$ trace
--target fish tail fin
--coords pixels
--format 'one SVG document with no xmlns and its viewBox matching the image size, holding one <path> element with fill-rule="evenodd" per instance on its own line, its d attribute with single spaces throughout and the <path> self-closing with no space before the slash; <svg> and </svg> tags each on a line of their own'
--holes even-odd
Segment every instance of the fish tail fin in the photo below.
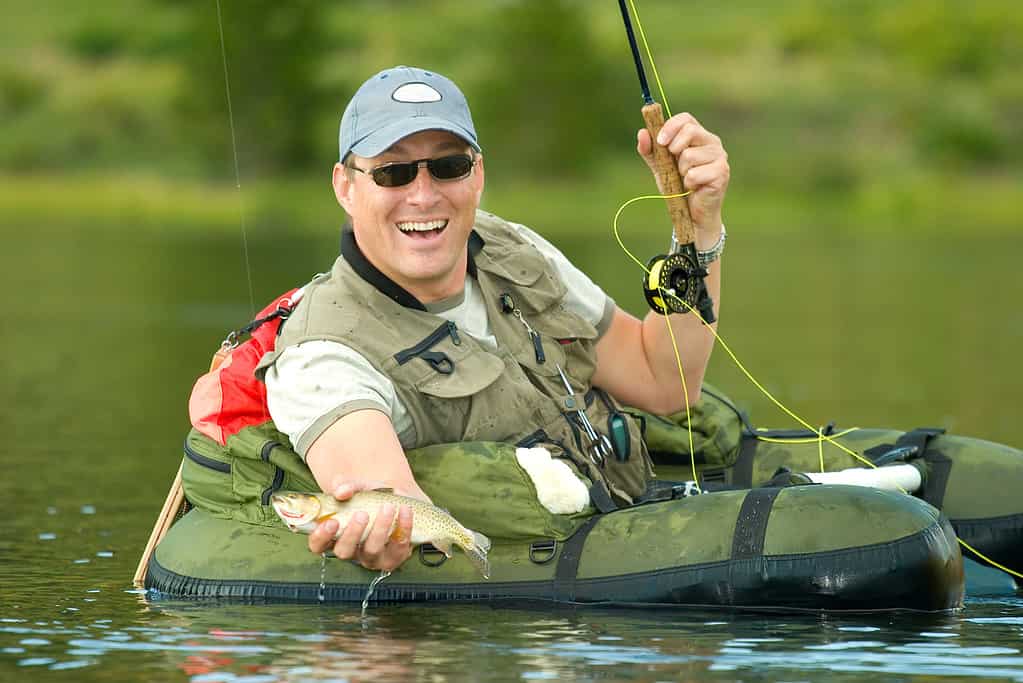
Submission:
<svg viewBox="0 0 1023 683">
<path fill-rule="evenodd" d="M 438 550 L 439 550 L 448 558 L 452 557 L 451 546 L 452 544 L 450 540 L 442 539 L 438 539 L 431 542 L 432 545 Z"/>
<path fill-rule="evenodd" d="M 472 540 L 467 546 L 462 548 L 468 558 L 472 563 L 480 572 L 484 579 L 490 579 L 490 570 L 487 555 L 491 547 L 491 542 L 489 538 L 484 535 L 474 531 L 469 530 Z"/>
</svg>

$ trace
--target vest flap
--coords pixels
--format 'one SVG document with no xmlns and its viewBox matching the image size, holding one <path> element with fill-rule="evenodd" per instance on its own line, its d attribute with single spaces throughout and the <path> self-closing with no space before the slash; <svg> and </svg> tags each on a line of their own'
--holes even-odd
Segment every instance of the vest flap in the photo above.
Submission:
<svg viewBox="0 0 1023 683">
<path fill-rule="evenodd" d="M 414 383 L 417 390 L 428 395 L 443 398 L 455 398 L 471 396 L 481 391 L 496 381 L 505 370 L 504 363 L 496 356 L 483 352 L 469 354 L 457 359 L 454 372 L 446 375 L 434 371 Z"/>
<path fill-rule="evenodd" d="M 535 284 L 544 272 L 545 261 L 536 248 L 530 244 L 509 245 L 504 252 L 498 255 L 492 255 L 484 251 L 476 257 L 479 265 L 496 275 L 519 286 L 527 286 Z"/>
</svg>

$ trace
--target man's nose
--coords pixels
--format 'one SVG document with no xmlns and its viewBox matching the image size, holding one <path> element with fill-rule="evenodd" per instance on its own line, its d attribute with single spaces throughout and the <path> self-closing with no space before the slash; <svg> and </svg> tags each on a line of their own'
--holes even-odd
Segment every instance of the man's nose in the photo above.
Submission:
<svg viewBox="0 0 1023 683">
<path fill-rule="evenodd" d="M 431 203 L 436 200 L 438 195 L 435 180 L 429 170 L 426 159 L 418 163 L 418 171 L 415 177 L 409 185 L 409 200 L 415 203 Z"/>
</svg>

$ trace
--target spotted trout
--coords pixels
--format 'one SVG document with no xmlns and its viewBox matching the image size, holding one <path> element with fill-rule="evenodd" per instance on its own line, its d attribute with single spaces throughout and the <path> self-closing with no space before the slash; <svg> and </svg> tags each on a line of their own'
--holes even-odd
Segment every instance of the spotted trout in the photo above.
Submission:
<svg viewBox="0 0 1023 683">
<path fill-rule="evenodd" d="M 378 509 L 385 504 L 410 506 L 413 514 L 413 524 L 410 541 L 414 545 L 430 543 L 450 558 L 452 545 L 458 546 L 485 578 L 489 580 L 489 563 L 486 556 L 492 544 L 487 537 L 463 526 L 447 512 L 425 501 L 395 494 L 390 488 L 356 492 L 349 500 L 340 501 L 324 493 L 278 492 L 271 497 L 271 503 L 276 513 L 291 531 L 309 534 L 323 521 L 332 518 L 339 522 L 339 535 L 357 511 L 367 512 L 369 520 L 361 540 L 365 541 L 374 523 Z M 397 518 L 390 529 L 391 538 L 397 538 Z"/>
</svg>

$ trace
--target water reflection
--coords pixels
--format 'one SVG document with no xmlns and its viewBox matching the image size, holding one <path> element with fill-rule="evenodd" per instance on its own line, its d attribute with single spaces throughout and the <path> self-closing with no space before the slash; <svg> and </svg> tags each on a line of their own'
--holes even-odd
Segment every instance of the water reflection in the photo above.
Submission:
<svg viewBox="0 0 1023 683">
<path fill-rule="evenodd" d="M 1023 599 L 1009 595 L 998 599 L 969 600 L 964 611 L 954 615 L 786 616 L 663 610 L 658 611 L 567 609 L 549 611 L 469 605 L 377 607 L 362 619 L 357 607 L 227 605 L 192 603 L 150 603 L 143 625 L 116 624 L 111 618 L 86 621 L 0 618 L 0 671 L 6 662 L 18 668 L 45 667 L 51 669 L 98 667 L 112 671 L 177 670 L 194 681 L 391 680 L 466 678 L 489 681 L 505 678 L 594 680 L 604 678 L 643 681 L 716 678 L 729 672 L 769 672 L 768 677 L 811 679 L 859 674 L 954 679 L 970 678 L 1023 680 L 1023 660 L 1019 645 L 1023 624 Z"/>
</svg>

